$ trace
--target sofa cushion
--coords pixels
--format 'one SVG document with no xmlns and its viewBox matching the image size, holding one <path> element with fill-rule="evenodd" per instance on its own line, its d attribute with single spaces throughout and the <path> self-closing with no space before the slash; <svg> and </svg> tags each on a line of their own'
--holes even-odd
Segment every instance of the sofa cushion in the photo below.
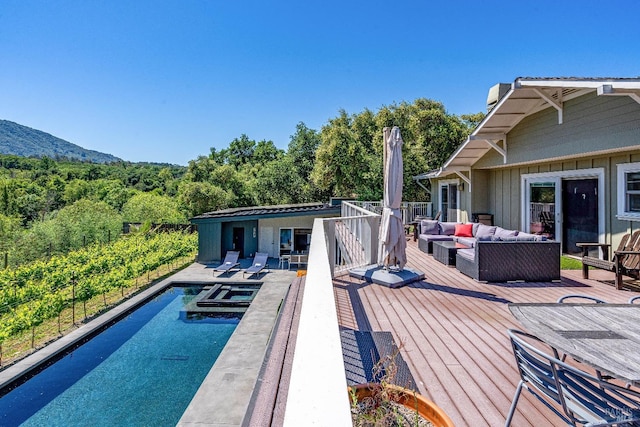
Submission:
<svg viewBox="0 0 640 427">
<path fill-rule="evenodd" d="M 475 236 L 477 239 L 481 239 L 486 240 L 486 238 L 489 238 L 489 240 L 494 236 L 497 228 L 496 226 L 489 226 L 480 223 L 478 226 L 476 233 L 475 231 Z"/>
<path fill-rule="evenodd" d="M 469 223 L 465 224 L 456 224 L 454 228 L 454 236 L 461 237 L 469 237 L 469 238 L 473 237 L 473 225 L 472 223 Z"/>
<path fill-rule="evenodd" d="M 420 227 L 420 234 L 440 234 L 440 229 L 438 225 L 438 221 L 436 220 L 421 220 Z"/>
<path fill-rule="evenodd" d="M 504 240 L 507 238 L 514 237 L 518 235 L 518 231 L 516 230 L 507 230 L 503 228 L 498 226 L 495 231 L 494 236 L 499 239 Z"/>
<path fill-rule="evenodd" d="M 440 232 L 440 234 L 445 235 L 454 235 L 455 231 L 455 226 L 459 223 L 455 222 L 439 222 Z"/>
<path fill-rule="evenodd" d="M 532 234 L 523 232 L 519 232 L 517 236 L 515 237 L 530 239 L 534 241 L 545 241 L 546 237 L 542 235 Z"/>
<path fill-rule="evenodd" d="M 475 249 L 458 249 L 456 253 L 462 257 L 470 261 L 474 261 L 475 255 Z"/>
<path fill-rule="evenodd" d="M 476 239 L 472 237 L 454 237 L 453 240 L 454 241 L 470 248 L 471 248 L 475 247 Z"/>
<path fill-rule="evenodd" d="M 419 234 L 419 239 L 427 242 L 440 241 L 452 241 L 454 237 L 453 236 L 445 235 L 431 235 L 421 234 L 420 236 Z"/>
</svg>

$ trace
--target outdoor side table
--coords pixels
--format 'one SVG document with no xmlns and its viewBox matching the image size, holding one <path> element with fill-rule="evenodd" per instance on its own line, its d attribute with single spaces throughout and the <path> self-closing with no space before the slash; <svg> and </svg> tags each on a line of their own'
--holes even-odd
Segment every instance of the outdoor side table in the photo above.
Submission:
<svg viewBox="0 0 640 427">
<path fill-rule="evenodd" d="M 450 266 L 456 266 L 456 253 L 458 249 L 466 249 L 470 247 L 453 241 L 433 241 L 433 256 L 436 260 L 445 265 Z"/>
</svg>

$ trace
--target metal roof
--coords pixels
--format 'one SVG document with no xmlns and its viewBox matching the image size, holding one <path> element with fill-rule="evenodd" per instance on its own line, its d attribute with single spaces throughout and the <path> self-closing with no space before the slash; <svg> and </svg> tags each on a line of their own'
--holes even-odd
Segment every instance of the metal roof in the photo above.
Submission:
<svg viewBox="0 0 640 427">
<path fill-rule="evenodd" d="M 503 95 L 471 134 L 448 159 L 440 170 L 432 171 L 415 177 L 415 179 L 433 178 L 445 173 L 470 170 L 473 165 L 490 150 L 494 149 L 503 155 L 506 164 L 507 153 L 504 148 L 508 133 L 525 117 L 548 108 L 555 108 L 558 112 L 558 120 L 562 123 L 563 102 L 590 92 L 597 92 L 597 95 L 630 96 L 640 104 L 640 78 L 594 78 L 560 77 L 549 78 L 521 77 L 512 82 L 510 89 Z"/>
<path fill-rule="evenodd" d="M 303 204 L 275 205 L 267 206 L 231 208 L 222 210 L 205 213 L 195 217 L 191 218 L 191 220 L 213 219 L 224 218 L 251 219 L 255 217 L 279 217 L 334 213 L 340 213 L 341 209 L 341 205 L 333 205 L 325 203 L 307 203 Z"/>
</svg>

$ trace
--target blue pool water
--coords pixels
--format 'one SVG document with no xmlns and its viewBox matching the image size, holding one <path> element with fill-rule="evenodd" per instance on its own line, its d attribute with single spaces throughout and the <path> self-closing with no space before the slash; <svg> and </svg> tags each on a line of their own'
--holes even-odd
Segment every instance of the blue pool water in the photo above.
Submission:
<svg viewBox="0 0 640 427">
<path fill-rule="evenodd" d="M 239 317 L 200 317 L 196 319 L 186 318 L 181 312 L 185 304 L 196 296 L 201 287 L 174 287 L 166 291 L 18 387 L 0 398 L 0 426 L 170 426 L 175 426 L 239 322 Z"/>
</svg>

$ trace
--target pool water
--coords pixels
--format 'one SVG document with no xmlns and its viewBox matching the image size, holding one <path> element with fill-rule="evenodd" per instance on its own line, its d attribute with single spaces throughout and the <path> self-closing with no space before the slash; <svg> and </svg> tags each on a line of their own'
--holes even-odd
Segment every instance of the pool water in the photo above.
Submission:
<svg viewBox="0 0 640 427">
<path fill-rule="evenodd" d="M 239 316 L 214 317 L 181 315 L 184 306 L 201 291 L 201 287 L 174 287 L 166 291 L 21 385 L 0 398 L 0 426 L 7 426 L 175 426 L 239 322 Z"/>
</svg>

